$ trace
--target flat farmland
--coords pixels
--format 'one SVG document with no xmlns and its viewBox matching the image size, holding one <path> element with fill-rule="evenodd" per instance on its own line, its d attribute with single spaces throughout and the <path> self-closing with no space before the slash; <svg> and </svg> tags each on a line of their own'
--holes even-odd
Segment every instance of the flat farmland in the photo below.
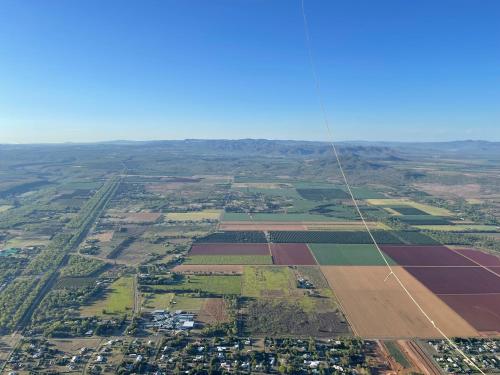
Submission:
<svg viewBox="0 0 500 375">
<path fill-rule="evenodd" d="M 385 263 L 382 257 L 375 246 L 371 244 L 310 244 L 309 247 L 320 265 L 360 265 L 371 266 L 384 265 Z M 391 258 L 387 256 L 389 264 L 394 265 L 396 264 Z"/>
<path fill-rule="evenodd" d="M 458 253 L 476 263 L 482 266 L 489 267 L 500 267 L 500 257 L 474 249 L 453 249 Z"/>
<path fill-rule="evenodd" d="M 273 263 L 271 255 L 194 255 L 186 257 L 184 264 L 188 264 L 196 265 L 194 264 L 211 265 L 269 265 Z"/>
<path fill-rule="evenodd" d="M 388 269 L 384 266 L 322 266 L 321 269 L 333 290 L 346 316 L 357 335 L 364 338 L 410 338 L 414 337 L 423 338 L 440 337 L 439 333 L 416 307 L 393 277 L 385 280 L 388 274 Z M 477 331 L 447 305 L 401 267 L 396 266 L 392 268 L 417 301 L 442 330 L 448 335 L 466 337 L 479 335 Z"/>
<path fill-rule="evenodd" d="M 243 274 L 243 266 L 239 265 L 194 265 L 182 264 L 173 268 L 173 272 L 192 274 Z"/>
<path fill-rule="evenodd" d="M 271 267 L 259 267 L 249 266 L 244 268 L 242 294 L 248 297 L 288 297 L 292 296 L 293 292 L 296 288 L 296 282 L 291 270 L 287 267 L 269 266 Z"/>
<path fill-rule="evenodd" d="M 269 231 L 273 230 L 278 231 L 301 231 L 307 229 L 305 225 L 301 224 L 284 223 L 274 222 L 262 222 L 257 224 L 249 222 L 225 222 L 219 225 L 219 229 L 225 231 Z"/>
<path fill-rule="evenodd" d="M 189 255 L 257 255 L 270 255 L 269 248 L 268 244 L 260 243 L 210 243 L 208 244 L 193 244 L 189 252 Z"/>
<path fill-rule="evenodd" d="M 334 218 L 327 216 L 319 214 L 301 213 L 229 213 L 225 212 L 223 216 L 223 222 L 232 221 L 269 222 L 283 222 L 291 223 L 299 222 L 297 223 L 306 222 L 328 222 L 338 220 Z"/>
<path fill-rule="evenodd" d="M 288 243 L 286 244 L 271 244 L 271 251 L 274 263 L 280 265 L 315 265 L 317 264 L 308 247 L 306 244 L 298 243 L 296 244 Z"/>
<path fill-rule="evenodd" d="M 166 220 L 175 221 L 182 221 L 180 222 L 189 221 L 215 220 L 217 220 L 221 217 L 221 210 L 202 210 L 204 211 L 181 212 L 167 213 L 165 216 Z"/>
<path fill-rule="evenodd" d="M 499 335 L 500 331 L 500 294 L 468 294 L 464 295 L 440 295 L 439 297 L 460 315 L 479 331 L 486 332 L 494 332 Z"/>
<path fill-rule="evenodd" d="M 498 226 L 491 225 L 469 224 L 444 225 L 439 225 L 433 224 L 435 225 L 413 225 L 417 228 L 424 230 L 438 231 L 457 232 L 486 232 L 484 233 L 493 232 L 498 232 L 499 230 Z"/>
<path fill-rule="evenodd" d="M 496 293 L 500 293 L 500 280 L 499 276 L 481 267 L 408 267 L 407 271 L 426 286 L 433 292 L 437 294 L 473 294 Z"/>
<path fill-rule="evenodd" d="M 209 235 L 198 239 L 196 242 L 201 243 L 266 243 L 267 239 L 262 231 L 229 231 L 225 232 L 219 232 L 213 233 Z"/>
<path fill-rule="evenodd" d="M 159 291 L 176 292 L 198 292 L 211 293 L 217 295 L 241 294 L 241 277 L 236 275 L 213 275 L 215 276 L 193 275 L 195 276 L 185 277 L 180 283 L 164 285 L 156 285 L 152 288 Z"/>
<path fill-rule="evenodd" d="M 387 207 L 398 206 L 402 206 L 413 207 L 422 211 L 430 215 L 443 216 L 453 216 L 453 213 L 446 209 L 416 202 L 403 198 L 397 198 L 395 199 L 366 199 L 366 202 L 372 205 L 377 206 Z"/>
<path fill-rule="evenodd" d="M 380 245 L 381 249 L 393 259 L 398 264 L 402 266 L 475 266 L 476 264 L 464 257 L 458 254 L 444 246 L 424 246 L 404 245 L 400 246 L 386 245 Z"/>
<path fill-rule="evenodd" d="M 356 244 L 372 244 L 372 239 L 366 231 L 306 231 L 302 232 L 284 231 L 270 231 L 270 237 L 271 241 L 277 243 L 325 243 Z M 395 244 L 400 244 L 403 242 L 388 231 L 373 231 L 372 233 L 378 243 Z"/>
<path fill-rule="evenodd" d="M 102 298 L 87 306 L 82 307 L 81 312 L 82 316 L 91 316 L 95 315 L 100 316 L 107 314 L 122 314 L 132 311 L 134 300 L 134 281 L 132 277 L 121 277 L 110 285 Z"/>
</svg>

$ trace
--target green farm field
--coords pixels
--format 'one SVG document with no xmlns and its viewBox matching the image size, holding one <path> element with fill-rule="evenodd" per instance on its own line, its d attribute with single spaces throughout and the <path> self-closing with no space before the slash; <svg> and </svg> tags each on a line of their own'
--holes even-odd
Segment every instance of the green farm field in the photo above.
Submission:
<svg viewBox="0 0 500 375">
<path fill-rule="evenodd" d="M 99 300 L 88 306 L 83 307 L 80 313 L 84 316 L 100 316 L 108 314 L 116 315 L 131 312 L 133 308 L 134 298 L 134 281 L 132 277 L 122 277 L 110 285 L 109 290 L 105 295 L 104 298 Z"/>
<path fill-rule="evenodd" d="M 227 276 L 189 276 L 184 278 L 180 283 L 165 285 L 157 285 L 153 287 L 153 290 L 187 292 L 198 292 L 211 293 L 219 295 L 241 294 L 241 287 L 242 281 L 241 276 Z"/>
<path fill-rule="evenodd" d="M 295 289 L 295 283 L 293 275 L 288 267 L 280 267 L 276 266 L 266 267 L 257 267 L 249 266 L 245 268 L 243 275 L 243 282 L 242 295 L 249 297 L 264 297 L 269 296 L 282 297 L 291 296 L 292 291 Z"/>
<path fill-rule="evenodd" d="M 318 214 L 298 213 L 279 214 L 267 213 L 254 213 L 250 215 L 246 213 L 225 213 L 223 217 L 223 221 L 245 221 L 268 222 L 317 222 L 334 221 L 337 219 L 327 216 Z"/>
<path fill-rule="evenodd" d="M 198 265 L 196 264 L 217 265 L 268 265 L 272 264 L 272 257 L 267 255 L 193 255 L 188 257 L 187 257 L 184 263 L 187 264 Z"/>
<path fill-rule="evenodd" d="M 309 247 L 320 265 L 344 265 L 369 266 L 386 265 L 380 254 L 374 245 L 370 244 L 308 244 Z M 394 265 L 396 264 L 393 260 L 386 256 L 386 257 L 390 264 Z"/>
</svg>

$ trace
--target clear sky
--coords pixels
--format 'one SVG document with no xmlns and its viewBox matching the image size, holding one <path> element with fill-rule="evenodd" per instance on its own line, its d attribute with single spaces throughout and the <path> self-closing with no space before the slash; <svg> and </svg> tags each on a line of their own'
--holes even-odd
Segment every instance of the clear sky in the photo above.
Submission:
<svg viewBox="0 0 500 375">
<path fill-rule="evenodd" d="M 326 140 L 307 55 L 299 0 L 198 0 L 119 1 L 105 0 L 1 0 L 0 8 L 0 142 L 33 142 L 90 141 L 119 139 L 258 138 Z M 337 140 L 432 140 L 477 139 L 500 140 L 500 1 L 496 0 L 364 0 L 305 0 L 314 51 L 329 116 Z"/>
</svg>

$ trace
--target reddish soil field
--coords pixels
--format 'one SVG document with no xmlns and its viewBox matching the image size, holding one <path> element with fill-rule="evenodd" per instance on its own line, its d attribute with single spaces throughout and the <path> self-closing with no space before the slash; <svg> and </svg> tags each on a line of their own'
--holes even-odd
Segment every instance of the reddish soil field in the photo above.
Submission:
<svg viewBox="0 0 500 375">
<path fill-rule="evenodd" d="M 500 293 L 500 278 L 496 275 L 481 267 L 405 267 L 406 270 L 432 291 L 437 294 L 471 294 L 494 293 Z"/>
<path fill-rule="evenodd" d="M 250 244 L 236 243 L 213 243 L 209 244 L 193 244 L 189 253 L 191 255 L 270 255 L 268 245 L 263 243 L 259 244 L 255 244 L 251 243 Z"/>
<path fill-rule="evenodd" d="M 491 266 L 500 266 L 500 257 L 474 249 L 456 249 L 455 251 L 459 253 L 473 261 L 481 265 L 486 267 Z"/>
<path fill-rule="evenodd" d="M 476 266 L 478 265 L 444 246 L 406 246 L 380 245 L 381 249 L 395 261 L 400 265 L 405 266 Z"/>
<path fill-rule="evenodd" d="M 296 243 L 297 244 L 289 243 L 287 244 L 271 244 L 271 251 L 274 263 L 280 265 L 315 265 L 317 264 L 308 247 L 306 244 Z"/>
<path fill-rule="evenodd" d="M 500 333 L 500 294 L 478 294 L 476 295 L 440 295 L 439 297 L 475 328 L 479 331 L 493 332 Z"/>
</svg>

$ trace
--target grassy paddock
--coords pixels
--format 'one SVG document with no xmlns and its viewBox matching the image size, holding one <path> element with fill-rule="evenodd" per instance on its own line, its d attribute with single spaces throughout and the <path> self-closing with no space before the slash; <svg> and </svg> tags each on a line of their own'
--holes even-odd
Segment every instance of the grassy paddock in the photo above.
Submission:
<svg viewBox="0 0 500 375">
<path fill-rule="evenodd" d="M 110 285 L 103 299 L 101 299 L 88 306 L 82 307 L 82 315 L 87 316 L 95 315 L 100 316 L 107 314 L 123 314 L 132 311 L 134 302 L 134 282 L 132 277 L 122 277 Z"/>
<path fill-rule="evenodd" d="M 265 255 L 194 255 L 187 257 L 184 263 L 192 265 L 198 264 L 215 265 L 257 265 L 261 264 L 266 265 L 272 264 L 272 260 L 271 256 Z"/>
</svg>

